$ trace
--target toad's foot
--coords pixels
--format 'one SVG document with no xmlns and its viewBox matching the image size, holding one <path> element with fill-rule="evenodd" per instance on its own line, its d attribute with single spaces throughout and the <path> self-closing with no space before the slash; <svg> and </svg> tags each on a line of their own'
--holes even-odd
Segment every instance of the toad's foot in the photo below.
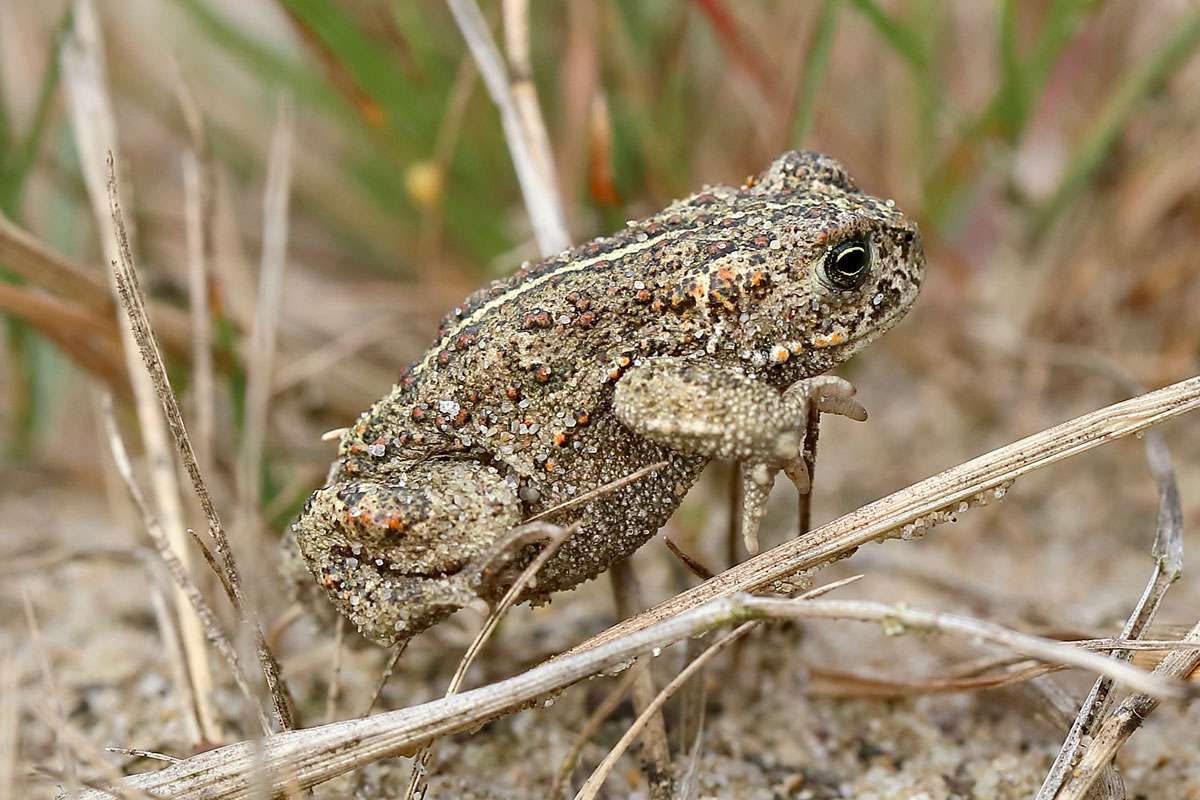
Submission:
<svg viewBox="0 0 1200 800">
<path fill-rule="evenodd" d="M 431 459 L 397 466 L 385 479 L 339 482 L 314 492 L 293 528 L 300 551 L 333 605 L 365 636 L 384 645 L 398 644 L 481 596 L 502 593 L 501 583 L 534 532 L 515 530 L 523 513 L 515 486 L 496 469 L 468 459 Z"/>
<path fill-rule="evenodd" d="M 650 359 L 628 371 L 616 386 L 613 403 L 617 417 L 634 432 L 681 452 L 740 462 L 743 466 L 743 533 L 749 553 L 758 552 L 757 530 L 774 477 L 783 468 L 802 491 L 807 491 L 807 472 L 803 460 L 804 432 L 811 404 L 820 411 L 865 420 L 867 412 L 853 399 L 854 387 L 842 378 L 823 376 L 801 380 L 782 393 L 766 383 L 751 378 L 738 369 L 706 362 L 663 357 Z"/>
<path fill-rule="evenodd" d="M 742 511 L 741 526 L 746 549 L 752 555 L 758 552 L 759 547 L 757 535 L 760 521 L 765 512 L 770 490 L 779 471 L 783 470 L 801 494 L 807 494 L 812 486 L 801 446 L 794 457 L 779 461 L 748 461 L 742 465 Z M 854 397 L 857 389 L 848 381 L 837 376 L 823 375 L 796 382 L 783 393 L 783 403 L 789 409 L 788 415 L 806 421 L 812 408 L 821 413 L 833 413 L 857 421 L 866 421 L 867 411 Z M 804 443 L 802 427 L 800 442 Z"/>
</svg>

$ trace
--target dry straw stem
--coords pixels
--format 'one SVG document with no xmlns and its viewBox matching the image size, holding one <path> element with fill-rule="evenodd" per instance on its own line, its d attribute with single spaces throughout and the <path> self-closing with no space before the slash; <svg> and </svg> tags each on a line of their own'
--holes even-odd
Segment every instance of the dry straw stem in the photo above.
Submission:
<svg viewBox="0 0 1200 800">
<path fill-rule="evenodd" d="M 96 312 L 111 313 L 112 303 L 105 298 L 106 286 L 99 274 L 53 251 L 32 235 L 0 213 L 0 261 L 26 281 L 57 296 L 71 299 Z"/>
<path fill-rule="evenodd" d="M 0 313 L 26 321 L 43 336 L 54 343 L 84 369 L 117 391 L 128 394 L 125 366 L 118 330 L 110 315 L 102 316 L 75 302 L 50 295 L 23 285 L 0 283 Z"/>
<path fill-rule="evenodd" d="M 575 796 L 575 800 L 594 800 L 606 779 L 619 759 L 642 731 L 661 710 L 669 698 L 712 658 L 756 627 L 758 621 L 745 622 L 734 630 L 726 634 L 698 655 L 640 710 L 639 715 L 592 773 Z"/>
<path fill-rule="evenodd" d="M 511 94 L 515 111 L 531 155 L 541 176 L 542 184 L 555 191 L 552 199 L 560 217 L 557 221 L 563 241 L 562 248 L 570 245 L 557 188 L 557 176 L 549 139 L 533 79 L 530 55 L 529 0 L 502 0 L 503 31 L 511 78 Z M 548 256 L 553 250 L 542 254 Z"/>
<path fill-rule="evenodd" d="M 20 734 L 18 724 L 20 715 L 19 700 L 19 688 L 21 684 L 21 663 L 10 653 L 6 653 L 0 660 L 0 800 L 15 800 L 23 796 L 21 782 L 17 764 L 17 756 L 20 749 Z"/>
<path fill-rule="evenodd" d="M 1104 775 L 1108 766 L 1120 748 L 1158 706 L 1160 699 L 1146 693 L 1137 693 L 1127 698 L 1102 724 L 1079 763 L 1071 772 L 1071 777 L 1062 787 L 1056 796 L 1062 800 L 1085 800 L 1091 786 Z M 1172 651 L 1154 670 L 1154 675 L 1175 679 L 1188 679 L 1200 665 L 1200 649 Z M 1200 623 L 1197 623 L 1182 640 L 1187 643 L 1200 643 Z"/>
<path fill-rule="evenodd" d="M 106 258 L 111 261 L 118 258 L 121 247 L 114 219 L 109 212 L 105 194 L 104 157 L 117 149 L 117 125 L 108 91 L 103 42 L 95 8 L 90 0 L 76 0 L 72 14 L 73 23 L 61 49 L 62 74 L 67 91 L 73 130 L 87 192 Z M 129 323 L 122 317 L 119 323 L 126 366 L 148 464 L 155 505 L 170 547 L 187 570 L 190 562 L 184 511 L 168 434 L 157 404 L 152 379 L 138 366 L 137 343 Z M 202 625 L 177 593 L 176 606 L 191 681 L 196 690 L 202 732 L 208 741 L 219 741 L 221 736 L 210 700 L 211 677 Z M 115 300 L 118 293 L 114 274 L 109 272 L 111 293 Z"/>
<path fill-rule="evenodd" d="M 268 647 L 261 625 L 243 597 L 238 570 L 228 539 L 201 473 L 161 356 L 147 317 L 141 288 L 134 268 L 117 193 L 115 167 L 111 151 L 107 154 L 109 207 L 115 230 L 118 258 L 111 261 L 120 302 L 128 317 L 131 331 L 144 365 L 149 378 L 207 521 L 210 535 L 216 547 L 223 573 L 222 585 L 226 588 L 231 602 L 241 615 L 243 623 L 253 632 L 258 657 L 280 726 L 285 729 L 293 727 L 290 704 L 278 665 Z"/>
<path fill-rule="evenodd" d="M 1182 509 L 1179 492 L 1167 445 L 1158 431 L 1150 431 L 1145 438 L 1145 452 L 1150 471 L 1157 485 L 1159 497 L 1155 537 L 1151 552 L 1154 562 L 1152 573 L 1138 602 L 1123 627 L 1120 639 L 1137 639 L 1148 630 L 1167 590 L 1182 573 L 1183 563 Z M 1076 759 L 1086 740 L 1091 739 L 1111 703 L 1113 686 L 1111 681 L 1101 677 L 1096 680 L 1082 704 L 1038 793 L 1036 800 L 1051 800 L 1061 788 L 1071 765 Z M 1136 393 L 1140 388 L 1109 362 L 1092 363 Z M 1110 652 L 1113 657 L 1128 660 L 1133 654 L 1128 651 Z"/>
<path fill-rule="evenodd" d="M 204 735 L 201 729 L 199 717 L 199 701 L 196 688 L 192 683 L 188 671 L 186 660 L 172 608 L 158 585 L 152 583 L 149 589 L 151 603 L 170 674 L 176 690 L 176 700 L 188 731 L 189 741 L 196 743 L 204 742 Z"/>
<path fill-rule="evenodd" d="M 194 410 L 200 445 L 200 457 L 207 468 L 212 464 L 215 403 L 209 326 L 202 212 L 200 165 L 198 159 L 193 152 L 187 150 L 182 161 L 184 183 L 186 243 L 192 342 L 191 352 Z M 211 676 L 206 672 L 198 672 L 194 678 L 196 695 L 203 699 L 199 706 L 204 729 L 207 733 L 217 728 L 208 699 L 212 693 Z"/>
<path fill-rule="evenodd" d="M 667 701 L 699 670 L 712 658 L 759 625 L 761 621 L 755 620 L 743 624 L 719 639 L 699 654 L 648 702 L 638 709 L 638 716 L 593 772 L 575 796 L 575 800 L 593 800 L 619 759 L 642 731 L 647 729 L 655 719 L 661 719 L 661 710 Z M 856 575 L 817 588 L 797 598 L 797 602 L 809 600 L 860 580 L 864 576 Z M 649 662 L 643 659 L 639 666 L 647 666 Z M 557 796 L 553 791 L 546 796 L 553 798 Z M 558 776 L 564 775 L 561 768 Z M 687 798 L 686 792 L 679 795 Z"/>
<path fill-rule="evenodd" d="M 185 235 L 187 258 L 188 291 L 191 325 L 192 392 L 198 456 L 204 468 L 209 468 L 212 462 L 215 421 L 215 396 L 211 347 L 211 329 L 208 298 L 207 257 L 205 240 L 204 197 L 204 184 L 201 161 L 194 150 L 186 150 L 181 158 L 184 192 Z"/>
<path fill-rule="evenodd" d="M 263 235 L 258 290 L 247 370 L 245 430 L 240 454 L 240 487 L 242 520 L 247 532 L 256 531 L 261 491 L 261 464 L 266 435 L 276 347 L 276 337 L 287 256 L 289 196 L 291 180 L 291 157 L 294 123 L 291 103 L 285 95 L 278 102 L 275 125 L 268 154 L 267 174 L 263 200 Z"/>
<path fill-rule="evenodd" d="M 891 537 L 896 530 L 940 509 L 953 509 L 961 503 L 1006 484 L 1020 476 L 1120 438 L 1126 437 L 1200 408 L 1200 376 L 1192 378 L 1086 414 L 970 460 L 874 502 L 821 527 L 806 536 L 787 542 L 744 562 L 679 595 L 606 630 L 568 651 L 571 655 L 593 648 L 718 598 L 738 593 L 771 591 L 778 582 L 851 553 L 861 545 Z"/>
<path fill-rule="evenodd" d="M 223 631 L 215 615 L 192 578 L 190 573 L 170 547 L 164 531 L 147 504 L 134 477 L 125 446 L 112 414 L 111 401 L 106 397 L 101 404 L 101 411 L 114 464 L 143 520 L 147 532 L 169 574 L 175 582 L 179 593 L 191 606 L 207 638 L 225 660 L 236 683 L 250 706 L 257 712 L 263 733 L 271 733 L 271 727 L 241 666 L 236 650 Z"/>
<path fill-rule="evenodd" d="M 547 257 L 570 246 L 563 210 L 553 173 L 553 163 L 539 112 L 526 110 L 537 115 L 536 123 L 528 123 L 518 108 L 505 64 L 481 12 L 475 0 L 446 0 L 470 50 L 491 98 L 498 108 L 506 140 L 541 254 Z M 527 125 L 542 129 L 541 137 L 531 134 Z M 510 41 L 521 33 L 512 32 Z M 520 23 L 519 13 L 512 18 Z"/>
<path fill-rule="evenodd" d="M 648 787 L 651 800 L 668 800 L 675 794 L 674 773 L 665 721 L 662 714 L 652 704 L 658 693 L 649 660 L 643 658 L 631 668 L 637 673 L 631 693 L 632 704 L 639 717 L 649 710 L 646 722 L 642 724 L 646 729 L 639 760 Z M 623 559 L 610 566 L 609 574 L 618 620 L 633 616 L 645 607 L 638 577 L 629 559 Z"/>
<path fill-rule="evenodd" d="M 459 691 L 468 670 L 503 618 L 525 588 L 533 582 L 539 571 L 567 539 L 579 530 L 579 523 L 567 528 L 541 523 L 536 523 L 521 531 L 520 538 L 531 535 L 547 539 L 546 544 L 508 589 L 493 609 L 461 659 L 449 683 L 445 696 L 453 695 Z M 424 797 L 431 759 L 435 742 L 431 740 L 415 757 L 406 797 Z"/>
<path fill-rule="evenodd" d="M 638 674 L 636 670 L 627 670 L 619 681 L 610 691 L 603 700 L 589 716 L 581 728 L 571 748 L 563 759 L 549 791 L 545 796 L 554 800 L 561 797 L 582 752 L 592 737 L 625 698 Z"/>
<path fill-rule="evenodd" d="M 195 425 L 193 438 L 202 470 L 211 469 L 215 426 L 215 387 L 213 375 L 212 339 L 208 285 L 208 270 L 214 254 L 213 215 L 215 208 L 213 170 L 207 143 L 203 114 L 178 62 L 173 60 L 172 67 L 176 98 L 190 138 L 190 147 L 184 149 L 181 159 L 183 183 L 185 238 L 190 325 L 191 384 Z"/>
<path fill-rule="evenodd" d="M 235 800 L 252 796 L 262 780 L 272 792 L 284 792 L 290 780 L 303 790 L 375 761 L 412 751 L 435 738 L 474 727 L 594 675 L 622 666 L 643 654 L 722 625 L 756 619 L 852 619 L 877 623 L 889 634 L 907 630 L 929 630 L 1005 646 L 1035 657 L 1101 671 L 1135 688 L 1147 688 L 1156 696 L 1175 697 L 1186 693 L 1187 685 L 1156 677 L 1127 664 L 1059 642 L 1017 632 L 971 618 L 869 602 L 777 599 L 737 595 L 716 600 L 574 655 L 554 659 L 513 678 L 401 710 L 306 729 L 275 734 L 252 742 L 242 742 L 203 753 L 155 772 L 130 777 L 122 783 L 164 798 Z M 98 800 L 103 794 L 84 792 L 80 797 Z"/>
</svg>

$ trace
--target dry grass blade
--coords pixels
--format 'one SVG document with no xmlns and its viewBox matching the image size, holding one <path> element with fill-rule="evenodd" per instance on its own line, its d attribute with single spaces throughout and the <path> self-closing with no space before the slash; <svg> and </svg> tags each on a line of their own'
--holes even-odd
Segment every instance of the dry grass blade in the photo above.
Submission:
<svg viewBox="0 0 1200 800">
<path fill-rule="evenodd" d="M 461 659 L 449 683 L 445 697 L 458 693 L 467 672 L 503 617 L 516 601 L 522 591 L 534 581 L 538 572 L 568 538 L 579 530 L 579 524 L 566 528 L 536 522 L 530 529 L 531 533 L 544 534 L 547 540 L 546 544 L 508 589 L 492 611 Z M 424 797 L 434 743 L 430 741 L 415 757 L 406 797 Z"/>
<path fill-rule="evenodd" d="M 169 605 L 158 585 L 151 585 L 149 592 L 156 622 L 172 680 L 174 684 L 180 712 L 188 732 L 188 737 L 193 746 L 200 746 L 204 739 L 199 716 L 200 702 L 197 689 L 191 681 L 177 627 Z"/>
<path fill-rule="evenodd" d="M 77 0 L 73 7 L 71 28 L 61 50 L 61 65 L 68 96 L 74 135 L 88 196 L 105 256 L 111 263 L 127 254 L 130 248 L 110 211 L 106 188 L 111 189 L 112 180 L 105 180 L 105 156 L 118 150 L 117 125 L 109 92 L 105 56 L 100 23 L 92 0 Z M 157 513 L 170 546 L 186 572 L 191 566 L 182 497 L 171 453 L 170 439 L 156 400 L 152 377 L 138 367 L 139 344 L 128 319 L 122 316 L 119 322 L 126 369 L 133 393 L 141 436 L 150 470 L 151 488 Z M 214 711 L 207 707 L 211 676 L 202 624 L 178 594 L 174 605 L 180 617 L 180 632 L 192 684 L 197 688 L 201 726 L 206 739 L 219 740 Z M 115 272 L 108 270 L 109 282 L 114 301 L 119 301 Z"/>
<path fill-rule="evenodd" d="M 278 666 L 266 642 L 261 625 L 243 598 L 236 561 L 199 467 L 160 353 L 146 314 L 143 295 L 133 264 L 117 193 L 115 170 L 111 152 L 107 156 L 109 205 L 116 233 L 118 258 L 112 264 L 122 306 L 129 318 L 131 331 L 181 458 L 203 510 L 225 574 L 223 584 L 230 592 L 230 600 L 241 615 L 244 623 L 253 632 L 258 656 L 280 726 L 285 729 L 293 727 L 290 703 Z"/>
<path fill-rule="evenodd" d="M 550 800 L 556 800 L 561 797 L 579 758 L 584 748 L 598 729 L 624 699 L 637 677 L 637 672 L 628 669 L 618 682 L 589 716 L 581 728 L 571 748 L 563 759 L 546 796 Z"/>
<path fill-rule="evenodd" d="M 819 528 L 803 538 L 789 541 L 734 567 L 692 589 L 612 627 L 572 649 L 570 653 L 582 652 L 705 603 L 712 599 L 747 591 L 768 591 L 796 573 L 818 566 L 870 542 L 888 538 L 903 526 L 942 509 L 954 509 L 1025 474 L 1200 408 L 1200 377 L 1195 377 L 1086 414 L 988 453 L 883 498 Z"/>
<path fill-rule="evenodd" d="M 377 682 L 371 698 L 362 716 L 366 717 L 370 715 L 378 703 L 387 684 L 391 677 L 396 666 L 406 649 L 410 640 L 406 640 L 392 648 L 384 667 Z"/>
<path fill-rule="evenodd" d="M 605 496 L 655 471 L 663 468 L 668 465 L 666 461 L 660 461 L 635 471 L 627 475 L 551 508 L 530 517 L 523 521 L 522 526 L 548 519 L 560 513 L 580 506 L 590 502 L 596 498 Z"/>
<path fill-rule="evenodd" d="M 1081 759 L 1055 797 L 1064 800 L 1085 800 L 1092 785 L 1104 775 L 1109 764 L 1126 741 L 1157 708 L 1160 699 L 1146 693 L 1136 693 L 1127 698 L 1102 724 Z M 1154 670 L 1154 675 L 1175 679 L 1189 679 L 1200 666 L 1200 649 L 1172 651 Z M 1182 641 L 1189 643 L 1200 643 L 1200 623 L 1196 623 Z"/>
<path fill-rule="evenodd" d="M 20 750 L 20 736 L 18 724 L 20 714 L 18 690 L 21 682 L 20 662 L 9 653 L 0 658 L 0 800 L 16 800 L 23 795 L 22 784 L 17 765 L 17 757 Z"/>
<path fill-rule="evenodd" d="M 215 615 L 183 564 L 170 547 L 164 531 L 147 504 L 134 477 L 125 446 L 113 418 L 110 401 L 106 398 L 101 403 L 101 410 L 114 464 L 143 520 L 146 530 L 169 573 L 176 584 L 179 593 L 191 606 L 206 636 L 226 662 L 236 683 L 249 704 L 258 714 L 260 725 L 264 733 L 271 733 L 271 727 L 257 700 L 241 666 L 236 650 L 223 631 Z"/>
<path fill-rule="evenodd" d="M 261 496 L 261 469 L 272 383 L 277 330 L 287 256 L 288 220 L 294 117 L 290 100 L 284 95 L 278 103 L 275 125 L 269 149 L 266 183 L 263 202 L 263 232 L 260 271 L 249 358 L 247 366 L 246 419 L 240 454 L 239 483 L 242 519 L 247 531 L 256 530 Z"/>
<path fill-rule="evenodd" d="M 1159 498 L 1155 539 L 1152 548 L 1154 567 L 1141 597 L 1123 627 L 1120 639 L 1137 639 L 1149 628 L 1166 592 L 1182 573 L 1182 507 L 1177 483 L 1166 443 L 1158 431 L 1150 431 L 1145 438 L 1146 459 L 1158 488 Z M 1051 800 L 1062 786 L 1073 763 L 1102 720 L 1111 702 L 1112 682 L 1103 677 L 1095 681 L 1079 710 L 1039 791 L 1036 800 Z M 1140 388 L 1118 372 L 1117 379 L 1135 392 Z M 1112 657 L 1129 660 L 1133 654 L 1128 651 L 1112 651 Z"/>
<path fill-rule="evenodd" d="M 707 580 L 713 577 L 716 573 L 707 567 L 696 559 L 685 552 L 668 537 L 664 535 L 663 541 L 668 550 L 691 572 L 702 580 Z"/>
<path fill-rule="evenodd" d="M 177 757 L 152 751 L 136 748 L 114 747 L 106 747 L 105 750 L 112 753 L 129 756 L 135 758 L 143 758 L 171 763 L 177 763 L 183 760 Z"/>
<path fill-rule="evenodd" d="M 891 679 L 830 670 L 814 667 L 809 668 L 810 683 L 804 692 L 809 696 L 846 698 L 881 698 L 890 699 L 932 694 L 958 693 L 993 689 L 1027 681 L 1065 668 L 1055 665 L 1038 665 L 1008 671 L 995 675 L 966 678 Z"/>
<path fill-rule="evenodd" d="M 23 586 L 22 591 L 23 608 L 30 636 L 31 647 L 37 658 L 48 708 L 43 719 L 54 733 L 56 746 L 61 758 L 64 777 L 68 789 L 76 789 L 80 784 L 78 766 L 70 749 L 61 733 L 61 729 L 65 724 L 66 717 L 60 691 L 41 637 L 40 627 L 27 588 Z"/>
<path fill-rule="evenodd" d="M 758 625 L 757 620 L 743 624 L 714 643 L 694 659 L 665 686 L 639 714 L 633 723 L 604 758 L 575 796 L 575 800 L 594 800 L 602 785 L 620 757 L 628 748 L 654 716 L 658 714 L 667 700 L 713 657 Z"/>
<path fill-rule="evenodd" d="M 763 597 L 746 600 L 750 610 L 772 618 L 789 619 L 836 619 L 880 623 L 889 634 L 914 631 L 932 631 L 962 637 L 972 641 L 985 641 L 1048 663 L 1064 664 L 1090 670 L 1109 677 L 1138 691 L 1145 691 L 1159 698 L 1170 697 L 1181 698 L 1191 695 L 1189 687 L 1181 682 L 1161 679 L 1119 660 L 1054 640 L 1018 632 L 997 624 L 965 616 L 919 610 L 903 606 L 864 601 L 798 601 Z"/>
<path fill-rule="evenodd" d="M 506 140 L 541 254 L 547 256 L 562 251 L 570 245 L 564 214 L 556 186 L 541 165 L 554 163 L 548 153 L 538 154 L 538 146 L 545 143 L 530 139 L 516 105 L 504 61 L 475 0 L 446 0 L 466 41 L 489 93 L 498 108 Z"/>
</svg>

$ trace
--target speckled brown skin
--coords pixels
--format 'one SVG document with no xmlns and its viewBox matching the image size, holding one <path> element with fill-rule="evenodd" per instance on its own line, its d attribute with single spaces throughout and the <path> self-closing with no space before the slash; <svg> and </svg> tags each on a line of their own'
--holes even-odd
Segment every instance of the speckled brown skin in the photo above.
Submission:
<svg viewBox="0 0 1200 800">
<path fill-rule="evenodd" d="M 586 243 L 479 290 L 445 319 L 436 344 L 344 436 L 327 485 L 313 494 L 292 530 L 308 565 L 333 602 L 368 637 L 386 645 L 408 638 L 475 598 L 496 599 L 531 552 L 528 546 L 502 570 L 493 569 L 507 533 L 523 520 L 661 460 L 667 466 L 588 504 L 558 514 L 551 521 L 582 526 L 545 565 L 525 599 L 538 601 L 597 575 L 644 544 L 667 520 L 710 457 L 732 458 L 752 465 L 761 485 L 797 456 L 809 389 L 800 382 L 840 364 L 894 324 L 915 301 L 925 270 L 917 229 L 887 202 L 862 194 L 837 162 L 814 153 L 788 152 L 744 187 L 713 186 L 611 236 Z"/>
</svg>

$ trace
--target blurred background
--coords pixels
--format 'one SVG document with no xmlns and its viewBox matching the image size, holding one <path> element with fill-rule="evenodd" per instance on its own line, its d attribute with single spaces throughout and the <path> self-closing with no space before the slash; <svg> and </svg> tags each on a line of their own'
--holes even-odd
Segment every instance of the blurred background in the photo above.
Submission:
<svg viewBox="0 0 1200 800">
<path fill-rule="evenodd" d="M 0 714 L 19 735 L 0 751 L 0 789 L 45 793 L 64 779 L 53 732 L 19 697 L 44 690 L 37 650 L 47 655 L 67 721 L 97 746 L 137 746 L 179 755 L 254 732 L 221 661 L 188 650 L 188 621 L 181 618 L 183 661 L 216 698 L 207 716 L 180 704 L 179 676 L 163 658 L 164 615 L 173 616 L 170 583 L 138 558 L 147 536 L 111 462 L 99 397 L 108 390 L 150 503 L 169 524 L 203 528 L 185 479 L 153 465 L 153 433 L 139 426 L 109 286 L 102 142 L 116 141 L 123 205 L 150 311 L 199 456 L 306 722 L 362 714 L 387 655 L 315 614 L 294 611 L 277 571 L 277 539 L 335 455 L 322 433 L 350 424 L 432 340 L 439 317 L 477 286 L 539 256 L 498 117 L 447 6 L 433 0 L 133 0 L 3 0 L 0 4 L 0 419 L 0 684 L 12 688 Z M 862 426 L 831 418 L 823 427 L 813 512 L 817 524 L 984 451 L 1130 394 L 1116 374 L 1153 388 L 1200 372 L 1200 6 L 1191 0 L 1007 0 L 810 0 L 535 0 L 529 5 L 530 63 L 573 241 L 605 234 L 709 183 L 738 183 L 789 147 L 818 149 L 841 160 L 869 193 L 890 198 L 922 227 L 930 267 L 924 293 L 908 320 L 840 372 L 855 382 L 872 419 Z M 966 695 L 895 689 L 886 701 L 861 699 L 850 677 L 905 679 L 944 673 L 963 645 L 829 625 L 764 632 L 709 674 L 737 669 L 713 694 L 704 776 L 717 796 L 1026 797 L 1038 787 L 1063 731 L 1037 720 L 1015 689 Z M 1127 440 L 1021 480 L 1001 505 L 973 512 L 921 542 L 874 546 L 820 576 L 869 575 L 845 596 L 898 600 L 1067 636 L 1114 635 L 1148 577 L 1157 497 L 1139 442 Z M 511 718 L 438 750 L 443 796 L 509 797 L 544 789 L 599 691 L 569 692 L 555 708 Z M 598 580 L 542 609 L 517 609 L 472 681 L 501 678 L 612 623 L 607 582 Z M 1200 786 L 1194 746 L 1199 712 L 1164 708 L 1121 754 L 1131 796 L 1184 797 Z M 413 642 L 381 703 L 394 708 L 437 696 L 480 618 L 473 611 Z M 727 543 L 727 468 L 716 464 L 667 528 L 672 540 L 713 569 L 746 555 Z M 1190 554 L 1199 550 L 1200 438 L 1193 418 L 1162 428 L 1176 458 Z M 648 604 L 695 583 L 656 540 L 634 558 Z M 1200 586 L 1187 570 L 1159 615 L 1164 623 L 1193 624 Z M 795 534 L 796 498 L 781 483 L 763 537 L 767 547 Z M 589 769 L 631 720 L 626 707 L 583 753 Z M 392 777 L 384 767 L 338 791 L 382 791 Z M 611 780 L 613 793 L 640 790 L 634 766 Z M 504 47 L 500 3 L 482 2 L 483 12 Z M 199 580 L 232 629 L 232 617 L 206 575 Z M 1071 674 L 1058 682 L 1078 699 L 1088 677 Z M 340 664 L 339 700 L 326 706 L 333 662 Z M 145 770 L 153 763 L 112 755 L 115 769 Z M 31 644 L 26 604 L 40 627 L 41 648 Z"/>
</svg>

